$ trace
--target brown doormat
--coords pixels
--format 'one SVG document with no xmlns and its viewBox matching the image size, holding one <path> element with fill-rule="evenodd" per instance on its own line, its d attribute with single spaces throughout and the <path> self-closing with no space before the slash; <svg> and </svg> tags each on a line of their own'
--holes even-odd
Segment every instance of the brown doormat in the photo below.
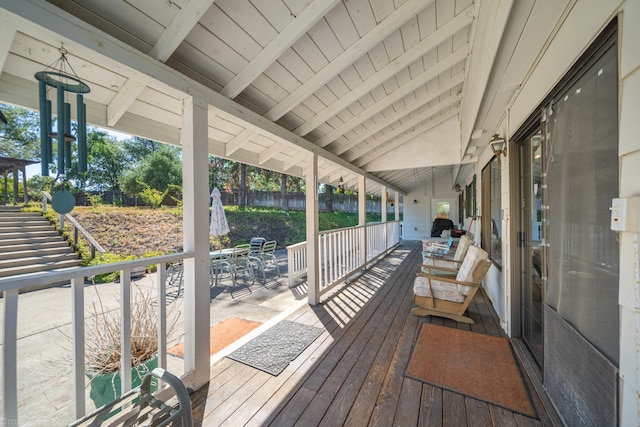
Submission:
<svg viewBox="0 0 640 427">
<path fill-rule="evenodd" d="M 423 324 L 406 371 L 406 376 L 513 411 L 536 418 L 535 412 L 508 340 L 467 331 L 429 324 Z"/>
<path fill-rule="evenodd" d="M 212 355 L 229 345 L 263 324 L 262 323 L 247 320 L 239 318 L 231 317 L 215 325 L 210 327 L 210 355 Z M 169 354 L 184 358 L 184 343 L 182 342 L 166 351 Z"/>
</svg>

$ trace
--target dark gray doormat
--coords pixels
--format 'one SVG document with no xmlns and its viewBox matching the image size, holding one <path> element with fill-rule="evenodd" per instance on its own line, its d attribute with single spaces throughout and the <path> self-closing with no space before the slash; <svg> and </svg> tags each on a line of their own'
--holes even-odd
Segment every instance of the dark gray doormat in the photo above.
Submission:
<svg viewBox="0 0 640 427">
<path fill-rule="evenodd" d="M 306 325 L 291 321 L 283 320 L 271 328 L 227 356 L 232 359 L 266 372 L 275 376 L 279 375 L 282 371 L 316 339 L 321 335 L 324 329 Z"/>
</svg>

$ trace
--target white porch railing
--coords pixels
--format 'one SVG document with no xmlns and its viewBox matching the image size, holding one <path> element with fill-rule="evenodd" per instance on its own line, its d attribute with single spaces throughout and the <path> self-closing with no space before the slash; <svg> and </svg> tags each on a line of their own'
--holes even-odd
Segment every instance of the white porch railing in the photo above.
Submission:
<svg viewBox="0 0 640 427">
<path fill-rule="evenodd" d="M 158 327 L 158 366 L 167 369 L 167 355 L 166 263 L 194 257 L 193 253 L 179 253 L 118 263 L 89 267 L 84 267 L 24 276 L 0 278 L 0 289 L 3 293 L 4 314 L 2 351 L 3 355 L 3 380 L 2 388 L 3 416 L 2 421 L 8 425 L 18 425 L 18 411 L 17 346 L 18 296 L 21 288 L 71 281 L 70 289 L 72 318 L 72 339 L 73 413 L 76 418 L 81 418 L 86 413 L 85 395 L 85 279 L 90 276 L 120 271 L 120 325 L 131 325 L 131 270 L 150 265 L 157 265 L 157 278 L 156 282 Z M 125 327 L 121 339 L 121 366 L 131 367 L 131 329 Z M 121 388 L 123 393 L 131 389 L 131 375 L 121 375 Z M 191 374 L 187 372 L 184 376 Z"/>
<path fill-rule="evenodd" d="M 361 268 L 374 259 L 387 253 L 393 247 L 399 243 L 400 229 L 400 221 L 372 224 L 328 231 L 319 233 L 320 283 L 319 295 L 324 294 L 352 273 Z M 293 286 L 298 279 L 307 273 L 306 241 L 287 247 L 288 255 L 288 274 L 289 286 Z M 360 246 L 362 233 L 366 233 L 367 244 L 366 252 Z M 362 254 L 366 253 L 366 258 Z"/>
<path fill-rule="evenodd" d="M 303 276 L 307 273 L 307 252 L 306 241 L 299 243 L 287 247 L 288 267 L 288 286 L 293 287 L 297 279 Z"/>
</svg>

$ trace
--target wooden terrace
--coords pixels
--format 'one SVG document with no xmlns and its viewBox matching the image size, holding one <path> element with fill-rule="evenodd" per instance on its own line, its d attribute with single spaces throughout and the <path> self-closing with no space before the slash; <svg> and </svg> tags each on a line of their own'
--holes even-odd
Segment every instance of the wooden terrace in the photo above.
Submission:
<svg viewBox="0 0 640 427">
<path fill-rule="evenodd" d="M 525 378 L 539 419 L 535 419 L 406 377 L 404 372 L 421 325 L 426 322 L 496 336 L 507 337 L 500 328 L 498 318 L 484 292 L 479 292 L 468 310 L 475 322 L 474 326 L 434 317 L 419 318 L 411 315 L 413 279 L 418 268 L 421 247 L 418 242 L 403 241 L 393 252 L 317 306 L 306 305 L 289 316 L 289 320 L 324 328 L 325 332 L 277 377 L 226 358 L 211 367 L 211 381 L 192 395 L 192 411 L 197 425 L 212 426 L 267 425 L 282 426 L 295 425 L 360 426 L 364 425 L 397 426 L 536 426 L 553 424 L 540 399 L 535 393 L 529 379 Z"/>
</svg>

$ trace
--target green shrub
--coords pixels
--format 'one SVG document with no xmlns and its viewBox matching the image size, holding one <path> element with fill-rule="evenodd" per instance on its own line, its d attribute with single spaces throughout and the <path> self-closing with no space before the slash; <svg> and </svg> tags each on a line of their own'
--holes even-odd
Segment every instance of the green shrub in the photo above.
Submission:
<svg viewBox="0 0 640 427">
<path fill-rule="evenodd" d="M 132 255 L 126 256 L 108 253 L 102 254 L 97 254 L 95 258 L 87 262 L 87 265 L 91 266 L 121 262 L 136 259 L 136 257 Z M 95 275 L 93 279 L 94 279 L 95 283 L 104 283 L 113 282 L 119 279 L 120 270 L 109 273 Z"/>
<path fill-rule="evenodd" d="M 163 192 L 154 188 L 153 188 L 146 184 L 142 182 L 139 183 L 144 186 L 144 189 L 141 191 L 140 196 L 144 202 L 148 205 L 153 208 L 157 208 L 161 206 L 163 200 L 166 195 L 168 190 Z"/>
</svg>

